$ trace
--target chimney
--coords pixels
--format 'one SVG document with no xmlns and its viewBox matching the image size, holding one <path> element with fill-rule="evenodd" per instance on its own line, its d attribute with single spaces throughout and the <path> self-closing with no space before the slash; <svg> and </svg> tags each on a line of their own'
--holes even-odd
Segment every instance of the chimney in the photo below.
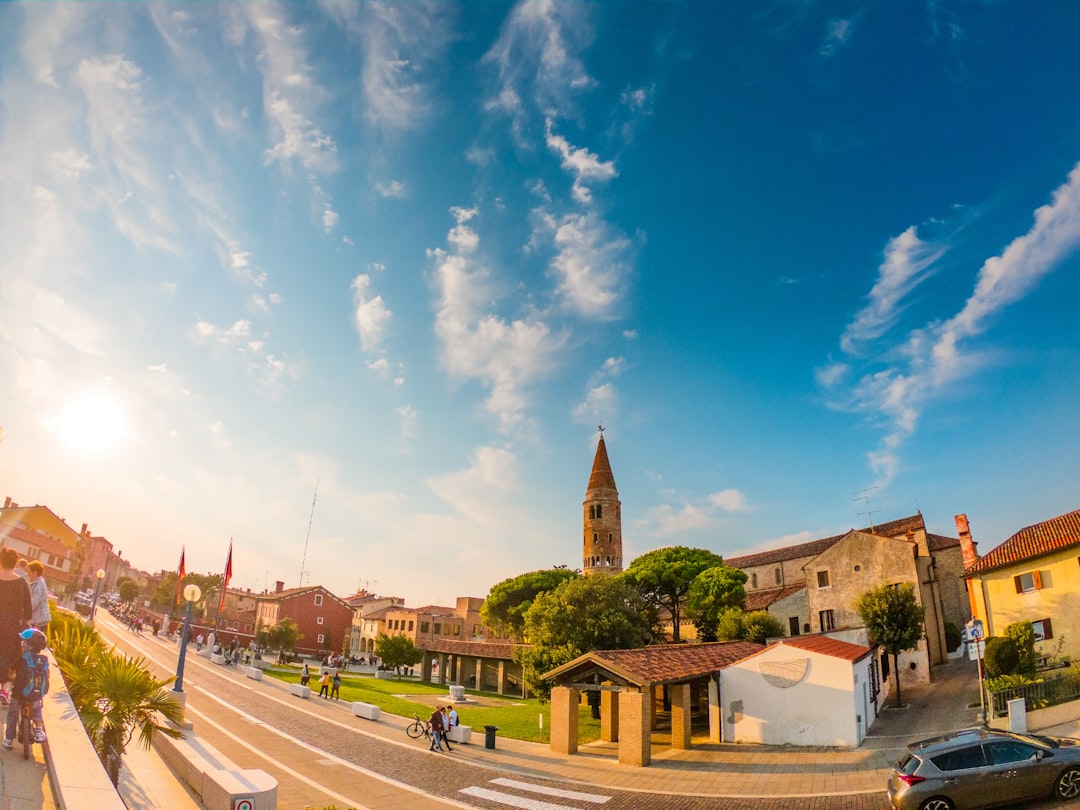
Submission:
<svg viewBox="0 0 1080 810">
<path fill-rule="evenodd" d="M 2 507 L 6 509 L 11 507 L 12 505 L 12 500 L 9 495 L 5 497 L 4 507 Z"/>
<path fill-rule="evenodd" d="M 962 514 L 955 515 L 955 523 L 959 536 L 962 554 L 963 564 L 965 569 L 971 566 L 979 560 L 979 556 L 977 552 L 977 544 L 972 538 L 966 514 Z"/>
<path fill-rule="evenodd" d="M 80 530 L 80 535 L 85 536 L 88 534 L 88 524 L 84 522 L 82 525 L 81 532 Z"/>
<path fill-rule="evenodd" d="M 276 581 L 275 584 L 276 584 L 275 593 L 282 593 L 284 589 L 284 585 L 285 585 L 284 581 Z"/>
</svg>

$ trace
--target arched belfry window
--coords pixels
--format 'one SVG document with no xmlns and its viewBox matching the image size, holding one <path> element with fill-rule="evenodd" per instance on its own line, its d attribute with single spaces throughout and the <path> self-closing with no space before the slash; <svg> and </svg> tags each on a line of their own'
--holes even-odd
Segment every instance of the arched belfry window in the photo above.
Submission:
<svg viewBox="0 0 1080 810">
<path fill-rule="evenodd" d="M 602 505 L 598 504 L 595 507 L 595 518 L 602 518 Z"/>
<path fill-rule="evenodd" d="M 598 534 L 594 532 L 593 537 L 593 541 L 596 545 L 599 541 Z"/>
<path fill-rule="evenodd" d="M 608 536 L 608 541 L 609 543 L 613 542 L 613 533 L 609 533 Z"/>
</svg>

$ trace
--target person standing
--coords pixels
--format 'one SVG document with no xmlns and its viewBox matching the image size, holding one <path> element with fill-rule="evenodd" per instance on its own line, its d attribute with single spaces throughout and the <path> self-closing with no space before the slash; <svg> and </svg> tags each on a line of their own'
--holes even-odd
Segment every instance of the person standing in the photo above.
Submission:
<svg viewBox="0 0 1080 810">
<path fill-rule="evenodd" d="M 309 666 L 306 662 L 303 666 L 301 673 L 300 684 L 303 686 L 308 686 L 310 679 L 310 670 Z"/>
<path fill-rule="evenodd" d="M 197 652 L 201 652 L 205 642 L 204 635 L 200 632 L 196 638 L 196 642 Z"/>
<path fill-rule="evenodd" d="M 331 698 L 335 700 L 339 700 L 339 694 L 341 683 L 340 671 L 334 671 L 332 679 L 331 694 Z"/>
<path fill-rule="evenodd" d="M 323 671 L 320 680 L 320 688 L 319 695 L 325 699 L 328 699 L 328 693 L 330 685 L 330 673 L 328 669 Z"/>
<path fill-rule="evenodd" d="M 19 558 L 15 567 L 15 573 L 25 580 L 29 581 L 28 561 L 24 558 Z"/>
<path fill-rule="evenodd" d="M 0 550 L 0 703 L 8 704 L 8 696 L 5 685 L 11 681 L 11 671 L 20 657 L 22 644 L 18 634 L 28 627 L 32 611 L 30 588 L 26 581 L 14 571 L 19 556 L 13 549 L 6 547 Z"/>
<path fill-rule="evenodd" d="M 442 714 L 443 720 L 443 724 L 442 739 L 448 752 L 453 751 L 449 744 L 449 733 L 451 725 L 450 720 L 445 707 L 439 712 Z"/>
<path fill-rule="evenodd" d="M 448 729 L 452 729 L 454 727 L 459 725 L 459 717 L 453 705 L 451 703 L 448 707 L 447 717 L 448 723 Z"/>
<path fill-rule="evenodd" d="M 48 586 L 43 577 L 44 566 L 38 559 L 28 563 L 28 582 L 31 594 L 31 625 L 45 632 L 51 617 L 48 596 Z"/>
<path fill-rule="evenodd" d="M 431 744 L 428 749 L 432 751 L 437 750 L 443 752 L 442 739 L 444 720 L 442 713 L 441 707 L 437 706 L 429 719 L 429 723 L 431 730 Z"/>
</svg>

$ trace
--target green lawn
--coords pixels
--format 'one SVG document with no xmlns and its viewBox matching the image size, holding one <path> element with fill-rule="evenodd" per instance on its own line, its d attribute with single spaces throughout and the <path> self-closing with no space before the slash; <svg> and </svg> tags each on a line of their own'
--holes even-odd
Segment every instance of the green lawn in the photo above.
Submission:
<svg viewBox="0 0 1080 810">
<path fill-rule="evenodd" d="M 462 703 L 456 705 L 460 723 L 482 734 L 486 725 L 498 726 L 500 736 L 534 742 L 547 742 L 550 738 L 550 704 L 533 699 L 523 699 L 466 689 L 466 695 L 500 702 L 495 706 L 481 706 Z M 340 699 L 348 702 L 361 701 L 379 706 L 384 712 L 408 718 L 417 715 L 425 719 L 432 713 L 431 700 L 414 700 L 409 696 L 438 696 L 449 702 L 448 687 L 409 679 L 395 680 L 380 680 L 372 676 L 343 672 Z M 579 708 L 579 744 L 599 739 L 599 721 L 592 719 L 588 706 Z M 274 667 L 266 671 L 267 675 L 289 683 L 300 683 L 299 669 Z M 310 685 L 316 695 L 319 689 L 317 670 L 313 670 Z M 543 730 L 539 727 L 543 716 Z"/>
</svg>

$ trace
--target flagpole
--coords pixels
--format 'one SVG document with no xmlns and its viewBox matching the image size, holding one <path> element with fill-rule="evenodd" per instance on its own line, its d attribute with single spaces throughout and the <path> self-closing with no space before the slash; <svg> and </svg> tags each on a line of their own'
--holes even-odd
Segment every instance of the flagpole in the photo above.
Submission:
<svg viewBox="0 0 1080 810">
<path fill-rule="evenodd" d="M 216 611 L 214 624 L 215 632 L 219 630 L 220 615 L 224 604 L 226 591 L 227 587 L 232 575 L 232 561 L 233 539 L 230 538 L 229 548 L 227 556 L 226 564 L 222 579 L 221 592 Z"/>
</svg>

